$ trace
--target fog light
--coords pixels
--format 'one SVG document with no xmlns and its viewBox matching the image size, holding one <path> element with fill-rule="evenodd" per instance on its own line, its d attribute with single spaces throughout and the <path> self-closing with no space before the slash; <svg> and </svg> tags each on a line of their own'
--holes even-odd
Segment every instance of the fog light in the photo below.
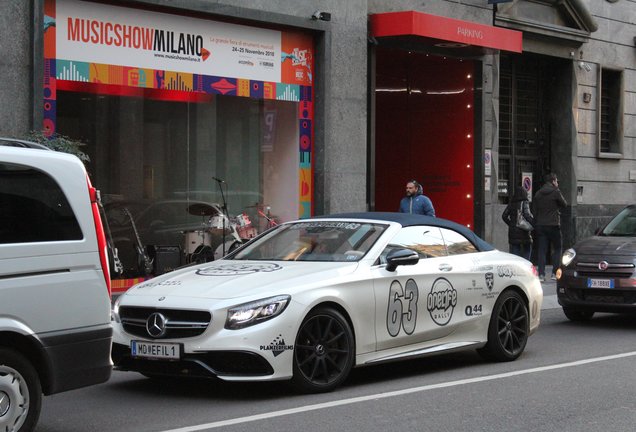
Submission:
<svg viewBox="0 0 636 432">
<path fill-rule="evenodd" d="M 560 268 L 558 268 L 555 274 L 557 280 L 561 280 L 560 279 L 562 276 L 562 269 Z"/>
</svg>

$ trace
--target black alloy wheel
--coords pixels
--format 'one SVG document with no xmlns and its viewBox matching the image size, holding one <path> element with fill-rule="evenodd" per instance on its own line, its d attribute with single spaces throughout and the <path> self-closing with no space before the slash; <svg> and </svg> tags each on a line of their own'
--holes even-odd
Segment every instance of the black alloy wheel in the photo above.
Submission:
<svg viewBox="0 0 636 432">
<path fill-rule="evenodd" d="M 343 382 L 351 370 L 354 360 L 354 340 L 352 331 L 349 324 L 342 314 L 332 308 L 319 308 L 309 313 L 302 323 L 297 335 L 294 348 L 293 375 L 292 383 L 301 391 L 314 393 L 331 391 Z"/>
<path fill-rule="evenodd" d="M 589 321 L 593 316 L 595 312 L 593 311 L 580 309 L 569 307 L 563 307 L 563 311 L 566 317 L 570 320 L 576 322 L 582 322 Z"/>
<path fill-rule="evenodd" d="M 519 357 L 525 348 L 529 334 L 529 319 L 528 310 L 521 296 L 515 291 L 510 290 L 504 292 L 498 299 L 493 309 L 488 330 L 488 341 L 486 345 L 478 351 L 486 359 L 498 361 L 512 361 Z"/>
</svg>

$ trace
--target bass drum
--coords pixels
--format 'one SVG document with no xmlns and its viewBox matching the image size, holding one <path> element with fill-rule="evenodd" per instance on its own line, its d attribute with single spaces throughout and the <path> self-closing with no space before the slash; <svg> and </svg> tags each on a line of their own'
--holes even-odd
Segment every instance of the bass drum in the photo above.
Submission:
<svg viewBox="0 0 636 432">
<path fill-rule="evenodd" d="M 225 255 L 223 253 L 223 242 L 218 246 L 214 253 L 214 261 L 222 258 L 226 255 L 235 250 L 243 244 L 243 242 L 233 239 L 232 239 L 225 242 Z"/>
</svg>

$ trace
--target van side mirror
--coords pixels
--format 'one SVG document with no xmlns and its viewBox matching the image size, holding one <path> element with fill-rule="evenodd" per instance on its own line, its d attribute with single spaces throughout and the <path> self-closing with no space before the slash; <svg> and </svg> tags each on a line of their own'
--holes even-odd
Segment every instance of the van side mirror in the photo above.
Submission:
<svg viewBox="0 0 636 432">
<path fill-rule="evenodd" d="M 386 258 L 387 263 L 386 270 L 392 272 L 396 270 L 399 265 L 416 265 L 419 261 L 419 254 L 413 250 L 407 249 L 399 249 L 389 252 Z"/>
</svg>

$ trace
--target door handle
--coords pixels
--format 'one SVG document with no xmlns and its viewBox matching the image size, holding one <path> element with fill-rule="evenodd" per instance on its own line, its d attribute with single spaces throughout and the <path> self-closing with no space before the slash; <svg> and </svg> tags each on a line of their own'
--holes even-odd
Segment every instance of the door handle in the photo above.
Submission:
<svg viewBox="0 0 636 432">
<path fill-rule="evenodd" d="M 440 264 L 439 266 L 439 270 L 442 271 L 447 272 L 452 270 L 452 266 L 449 264 Z"/>
</svg>

